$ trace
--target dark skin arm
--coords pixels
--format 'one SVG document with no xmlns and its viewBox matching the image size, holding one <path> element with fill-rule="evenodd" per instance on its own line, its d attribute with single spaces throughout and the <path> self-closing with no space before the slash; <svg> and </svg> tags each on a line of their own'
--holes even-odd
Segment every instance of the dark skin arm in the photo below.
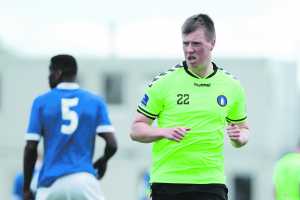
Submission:
<svg viewBox="0 0 300 200">
<path fill-rule="evenodd" d="M 112 132 L 107 132 L 98 134 L 105 142 L 105 147 L 103 155 L 93 164 L 94 168 L 97 169 L 98 174 L 97 175 L 98 177 L 96 178 L 101 179 L 102 179 L 106 171 L 107 163 L 110 158 L 116 153 L 117 149 L 117 142 Z"/>
<path fill-rule="evenodd" d="M 37 151 L 38 141 L 34 141 L 28 140 L 30 141 L 27 141 L 24 149 L 23 164 L 24 182 L 23 188 L 24 196 L 24 200 L 29 200 L 33 199 L 33 195 L 30 189 L 30 185 L 32 178 L 34 170 L 34 168 L 37 158 Z"/>
</svg>

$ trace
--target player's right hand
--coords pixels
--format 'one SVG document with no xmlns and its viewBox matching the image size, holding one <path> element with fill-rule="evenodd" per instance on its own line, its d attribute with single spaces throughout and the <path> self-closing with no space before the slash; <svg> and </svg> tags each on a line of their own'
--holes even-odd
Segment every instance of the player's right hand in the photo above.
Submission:
<svg viewBox="0 0 300 200">
<path fill-rule="evenodd" d="M 174 128 L 163 128 L 161 129 L 162 135 L 163 137 L 173 141 L 180 142 L 184 137 L 187 133 L 187 132 L 191 130 L 190 128 L 178 127 Z"/>
</svg>

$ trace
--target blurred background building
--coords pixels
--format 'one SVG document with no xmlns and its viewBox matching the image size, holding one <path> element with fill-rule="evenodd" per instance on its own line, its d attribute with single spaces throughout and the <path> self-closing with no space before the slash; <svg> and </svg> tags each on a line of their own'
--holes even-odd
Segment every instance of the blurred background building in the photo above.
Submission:
<svg viewBox="0 0 300 200">
<path fill-rule="evenodd" d="M 273 199 L 272 172 L 275 162 L 283 152 L 290 149 L 297 142 L 299 126 L 299 95 L 297 81 L 297 63 L 263 58 L 215 58 L 218 65 L 235 75 L 245 85 L 248 102 L 248 116 L 252 134 L 248 145 L 240 149 L 233 148 L 225 136 L 225 164 L 227 176 L 227 182 L 230 189 L 230 200 L 258 200 Z M 79 66 L 79 81 L 81 86 L 94 92 L 104 97 L 108 103 L 113 123 L 117 131 L 117 136 L 120 147 L 118 154 L 109 164 L 109 170 L 101 184 L 108 200 L 139 200 L 141 193 L 142 175 L 151 163 L 150 156 L 151 145 L 140 144 L 130 140 L 129 136 L 130 126 L 140 99 L 143 95 L 146 84 L 160 72 L 166 71 L 182 60 L 178 59 L 126 59 L 112 58 L 102 59 L 77 57 Z M 0 177 L 0 199 L 10 199 L 12 183 L 15 174 L 22 169 L 22 155 L 25 142 L 24 137 L 33 98 L 48 89 L 48 57 L 33 58 L 29 57 L 20 57 L 9 53 L 2 49 L 0 53 L 0 122 L 2 131 L 0 143 L 1 164 Z M 96 156 L 102 153 L 103 145 L 99 140 L 96 146 Z"/>
</svg>

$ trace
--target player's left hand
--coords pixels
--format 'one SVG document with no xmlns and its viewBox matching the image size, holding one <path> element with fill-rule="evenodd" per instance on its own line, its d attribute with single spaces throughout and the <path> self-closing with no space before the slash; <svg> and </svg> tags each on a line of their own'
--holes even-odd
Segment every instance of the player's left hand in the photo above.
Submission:
<svg viewBox="0 0 300 200">
<path fill-rule="evenodd" d="M 229 124 L 227 128 L 226 127 L 226 132 L 230 139 L 233 143 L 232 144 L 236 147 L 240 147 L 244 145 L 248 142 L 249 133 L 249 129 L 247 125 L 245 124 Z"/>
<path fill-rule="evenodd" d="M 231 140 L 235 141 L 239 141 L 239 140 L 241 137 L 241 133 L 242 133 L 239 126 L 235 124 L 230 124 L 226 129 L 227 134 Z"/>
<path fill-rule="evenodd" d="M 97 178 L 98 180 L 102 179 L 106 171 L 107 167 L 107 161 L 104 159 L 99 159 L 94 165 L 95 170 L 96 168 L 97 174 Z"/>
</svg>

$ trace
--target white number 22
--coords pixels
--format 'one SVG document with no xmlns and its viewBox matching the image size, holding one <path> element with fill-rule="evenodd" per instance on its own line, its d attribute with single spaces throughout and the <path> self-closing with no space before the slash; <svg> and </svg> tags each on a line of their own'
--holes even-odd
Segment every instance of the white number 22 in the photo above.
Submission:
<svg viewBox="0 0 300 200">
<path fill-rule="evenodd" d="M 73 134 L 76 130 L 78 126 L 78 114 L 73 110 L 71 110 L 71 108 L 77 106 L 79 102 L 79 99 L 77 98 L 73 98 L 69 99 L 63 98 L 62 100 L 61 98 L 61 103 L 62 119 L 70 121 L 71 122 L 67 125 L 64 125 L 64 123 L 61 127 L 61 133 L 69 135 Z"/>
</svg>

